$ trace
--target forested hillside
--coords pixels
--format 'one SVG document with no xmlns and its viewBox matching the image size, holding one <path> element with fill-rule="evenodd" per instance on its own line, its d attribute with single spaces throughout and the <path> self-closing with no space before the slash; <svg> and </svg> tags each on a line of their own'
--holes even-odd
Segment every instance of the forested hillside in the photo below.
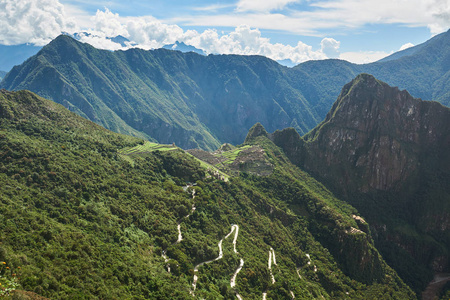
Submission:
<svg viewBox="0 0 450 300">
<path fill-rule="evenodd" d="M 391 266 L 395 268 L 405 281 L 418 291 L 423 290 L 435 272 L 445 272 L 449 270 L 450 178 L 450 109 L 436 102 L 420 100 L 412 97 L 407 91 L 392 87 L 368 74 L 361 74 L 345 86 L 324 121 L 308 134 L 302 138 L 293 128 L 275 132 L 269 137 L 285 152 L 292 162 L 313 175 L 343 199 L 354 206 L 369 220 L 378 247 Z"/>
<path fill-rule="evenodd" d="M 62 104 L 67 108 L 113 131 L 151 139 L 163 143 L 175 143 L 184 149 L 195 148 L 215 151 L 224 142 L 235 144 L 241 143 L 250 127 L 259 122 L 271 132 L 291 126 L 303 136 L 324 119 L 343 86 L 360 73 L 369 73 L 393 86 L 408 90 L 413 96 L 428 100 L 436 100 L 448 106 L 450 99 L 449 80 L 450 72 L 450 31 L 434 37 L 425 43 L 398 53 L 384 60 L 370 64 L 358 65 L 340 60 L 309 61 L 289 69 L 263 56 L 213 55 L 206 56 L 163 49 L 148 51 L 137 49 L 114 52 L 96 49 L 87 44 L 83 44 L 67 36 L 60 36 L 23 64 L 12 69 L 1 82 L 0 86 L 9 90 L 26 89 Z"/>
<path fill-rule="evenodd" d="M 94 298 L 109 299 L 233 299 L 239 296 L 245 299 L 315 299 L 412 299 L 414 294 L 384 261 L 374 246 L 368 225 L 355 209 L 336 198 L 319 183 L 290 163 L 285 155 L 267 137 L 250 134 L 246 142 L 264 150 L 263 158 L 274 167 L 272 175 L 260 176 L 241 171 L 238 176 L 216 179 L 212 168 L 173 146 L 144 145 L 144 140 L 113 133 L 66 110 L 62 106 L 26 91 L 10 92 L 2 90 L 0 95 L 0 260 L 6 267 L 2 268 L 2 285 L 18 282 L 20 290 L 33 292 L 52 299 Z"/>
</svg>

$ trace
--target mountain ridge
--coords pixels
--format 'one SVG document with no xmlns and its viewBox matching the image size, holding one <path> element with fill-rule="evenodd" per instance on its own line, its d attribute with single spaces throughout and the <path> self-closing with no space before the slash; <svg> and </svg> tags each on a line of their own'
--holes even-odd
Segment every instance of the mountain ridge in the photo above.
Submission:
<svg viewBox="0 0 450 300">
<path fill-rule="evenodd" d="M 361 74 L 345 86 L 324 121 L 302 138 L 294 129 L 287 129 L 269 134 L 270 139 L 281 147 L 292 162 L 307 171 L 341 197 L 357 208 L 370 221 L 378 245 L 383 255 L 408 284 L 420 289 L 424 287 L 432 271 L 438 272 L 449 269 L 449 248 L 450 236 L 446 232 L 450 223 L 450 192 L 448 188 L 450 180 L 450 156 L 446 150 L 450 145 L 450 109 L 436 102 L 413 98 L 407 91 L 392 87 L 368 74 Z"/>
<path fill-rule="evenodd" d="M 246 298 L 259 298 L 264 294 L 271 298 L 318 298 L 348 299 L 411 298 L 415 295 L 382 259 L 372 241 L 367 224 L 356 217 L 358 212 L 349 205 L 339 200 L 312 178 L 288 162 L 281 150 L 265 137 L 256 137 L 268 160 L 275 164 L 274 173 L 267 176 L 254 176 L 250 174 L 232 178 L 227 182 L 206 175 L 204 166 L 175 146 L 145 147 L 144 140 L 114 133 L 69 111 L 59 104 L 44 99 L 28 91 L 12 92 L 0 90 L 0 191 L 1 229 L 0 260 L 21 277 L 17 280 L 23 290 L 32 291 L 48 298 L 104 298 L 191 299 L 194 292 L 196 297 L 220 299 L 233 298 L 238 294 Z M 267 253 L 274 259 L 269 267 Z M 234 150 L 229 146 L 223 146 L 222 151 Z M 234 240 L 228 237 L 234 232 Z"/>
<path fill-rule="evenodd" d="M 289 69 L 267 58 L 259 56 L 219 55 L 199 56 L 193 53 L 183 53 L 161 49 L 149 51 L 134 49 L 113 52 L 95 49 L 88 45 L 79 43 L 66 36 L 58 37 L 38 54 L 22 65 L 10 71 L 5 77 L 0 86 L 9 90 L 28 89 L 60 103 L 81 115 L 115 131 L 153 139 L 163 143 L 175 143 L 186 149 L 198 147 L 214 151 L 221 143 L 230 142 L 236 144 L 242 141 L 253 124 L 259 122 L 271 132 L 292 126 L 303 135 L 316 126 L 327 114 L 342 87 L 359 73 L 369 73 L 390 84 L 409 91 L 414 96 L 429 100 L 435 100 L 448 105 L 450 100 L 450 91 L 447 82 L 450 77 L 450 65 L 448 61 L 450 50 L 450 32 L 438 35 L 424 44 L 416 46 L 413 54 L 364 65 L 358 65 L 340 60 L 308 61 Z M 43 74 L 59 82 L 56 86 L 49 86 Z M 72 53 L 76 56 L 63 55 L 59 52 Z M 166 135 L 161 134 L 162 129 L 166 130 Z M 76 67 L 81 62 L 83 67 Z"/>
<path fill-rule="evenodd" d="M 268 81 L 273 74 L 280 77 L 284 69 L 280 69 L 278 63 L 262 57 L 216 56 L 202 56 L 192 53 L 183 53 L 160 49 L 152 51 L 133 49 L 123 52 L 111 52 L 98 50 L 88 45 L 84 45 L 66 36 L 61 36 L 30 60 L 27 69 L 15 68 L 2 80 L 2 86 L 11 89 L 27 88 L 63 104 L 65 99 L 61 99 L 61 93 L 80 113 L 116 131 L 113 126 L 127 120 L 125 132 L 137 134 L 134 127 L 161 142 L 170 143 L 174 141 L 185 148 L 217 148 L 219 144 L 216 136 L 221 135 L 219 139 L 243 140 L 246 134 L 235 129 L 239 127 L 250 128 L 257 118 L 264 116 L 266 125 L 273 123 L 276 127 L 296 124 L 298 116 L 289 116 L 295 111 L 304 116 L 303 122 L 315 123 L 317 117 L 308 109 L 305 101 L 298 101 L 300 94 L 282 79 L 278 89 L 287 91 L 286 95 L 290 95 L 283 109 L 271 94 L 267 95 L 264 81 Z M 45 85 L 35 83 L 41 75 L 35 68 L 50 68 L 61 83 L 57 90 L 46 90 Z M 174 127 L 176 140 L 168 140 L 167 134 L 161 135 L 160 126 Z M 249 91 L 240 91 L 244 81 L 257 83 L 255 87 L 249 87 Z M 78 54 L 80 58 L 59 54 L 58 48 L 63 48 L 64 52 Z M 186 132 L 195 137 L 193 141 L 183 141 Z M 236 101 L 246 97 L 248 103 L 244 107 Z M 69 66 L 65 65 L 65 59 L 78 59 Z M 76 67 L 75 63 L 86 63 L 86 70 Z M 97 90 L 94 83 L 104 87 L 105 94 L 102 90 Z M 109 68 L 110 61 L 115 61 L 114 71 Z M 255 68 L 260 68 L 259 74 L 253 72 Z M 121 101 L 124 105 L 118 106 L 115 101 Z M 140 118 L 149 118 L 144 124 Z M 128 78 L 125 83 L 118 78 Z M 236 75 L 236 69 L 241 69 L 240 74 Z M 90 59 L 98 55 L 96 60 Z M 122 110 L 129 107 L 129 111 Z M 194 133 L 200 134 L 197 138 Z"/>
</svg>

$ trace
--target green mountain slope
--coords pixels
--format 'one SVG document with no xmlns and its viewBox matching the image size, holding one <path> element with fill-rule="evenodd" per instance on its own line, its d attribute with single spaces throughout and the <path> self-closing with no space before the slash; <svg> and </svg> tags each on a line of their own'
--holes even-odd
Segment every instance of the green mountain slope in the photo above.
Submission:
<svg viewBox="0 0 450 300">
<path fill-rule="evenodd" d="M 258 120 L 273 129 L 293 126 L 305 133 L 316 124 L 318 115 L 311 109 L 299 91 L 289 81 L 284 74 L 288 69 L 265 57 L 219 56 L 205 56 L 162 49 L 147 51 L 136 49 L 114 52 L 98 50 L 86 44 L 82 44 L 67 36 L 60 36 L 21 66 L 13 69 L 5 78 L 1 85 L 8 90 L 27 89 L 62 104 L 81 115 L 114 131 L 144 137 L 151 137 L 163 143 L 175 143 L 185 148 L 217 149 L 223 139 L 238 143 L 244 139 L 247 130 Z"/>
<path fill-rule="evenodd" d="M 176 147 L 144 144 L 143 140 L 113 133 L 66 110 L 62 106 L 26 91 L 10 92 L 2 90 L 0 94 L 0 259 L 9 269 L 2 268 L 2 280 L 16 278 L 22 290 L 31 291 L 52 299 L 98 298 L 105 299 L 233 299 L 238 294 L 246 299 L 261 299 L 265 292 L 268 299 L 316 299 L 410 299 L 415 296 L 383 260 L 374 246 L 368 226 L 354 208 L 337 199 L 319 183 L 290 163 L 281 151 L 267 137 L 255 136 L 246 141 L 264 150 L 264 158 L 274 166 L 272 175 L 262 177 L 244 173 L 225 182 L 208 175 L 208 167 Z M 239 159 L 240 153 L 234 158 L 228 154 L 228 160 Z M 196 183 L 187 186 L 186 181 Z"/>
<path fill-rule="evenodd" d="M 414 97 L 437 101 L 448 106 L 450 102 L 449 86 L 448 81 L 450 74 L 450 31 L 438 35 L 424 43 L 394 54 L 389 57 L 374 63 L 358 65 L 339 60 L 311 61 L 303 63 L 293 68 L 294 73 L 298 73 L 298 78 L 302 78 L 308 88 L 309 86 L 310 94 L 302 88 L 302 92 L 307 100 L 314 105 L 323 119 L 331 108 L 333 103 L 338 96 L 343 86 L 354 78 L 357 74 L 364 73 L 372 74 L 377 78 L 393 86 L 408 90 Z"/>
<path fill-rule="evenodd" d="M 436 102 L 423 101 L 412 97 L 408 92 L 391 87 L 367 74 L 361 74 L 344 87 L 340 95 L 324 121 L 302 139 L 293 129 L 274 132 L 270 137 L 273 141 L 282 148 L 291 161 L 311 173 L 360 211 L 370 222 L 379 247 L 383 255 L 405 280 L 418 291 L 422 290 L 433 272 L 449 271 L 449 253 L 450 237 L 448 229 L 450 222 L 450 155 L 448 151 L 450 144 L 450 109 Z"/>
<path fill-rule="evenodd" d="M 215 150 L 221 143 L 228 142 L 236 144 L 241 142 L 252 125 L 259 121 L 270 132 L 292 126 L 301 134 L 307 133 L 325 117 L 343 86 L 359 73 L 369 73 L 390 84 L 409 91 L 414 96 L 429 100 L 436 100 L 448 106 L 450 99 L 449 78 L 450 31 L 433 38 L 425 43 L 378 62 L 364 65 L 358 65 L 339 60 L 309 61 L 292 68 L 286 68 L 267 58 L 258 56 L 218 55 L 205 56 L 162 49 L 147 51 L 136 49 L 114 52 L 98 50 L 86 44 L 82 44 L 67 36 L 60 36 L 23 64 L 12 69 L 2 82 L 0 86 L 9 90 L 27 89 L 57 102 L 85 117 L 114 131 L 156 140 L 168 144 L 174 142 L 183 148 L 201 148 L 205 150 Z"/>
</svg>

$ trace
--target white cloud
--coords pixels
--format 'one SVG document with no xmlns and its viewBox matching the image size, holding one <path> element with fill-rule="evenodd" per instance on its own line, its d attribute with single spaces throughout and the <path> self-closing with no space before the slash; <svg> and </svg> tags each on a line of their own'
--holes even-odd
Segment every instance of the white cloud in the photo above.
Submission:
<svg viewBox="0 0 450 300">
<path fill-rule="evenodd" d="M 105 11 L 98 10 L 95 16 L 91 18 L 91 28 L 84 30 L 92 35 L 83 38 L 83 40 L 101 48 L 111 50 L 117 50 L 117 45 L 105 38 L 121 35 L 127 38 L 141 48 L 148 49 L 158 48 L 164 45 L 174 43 L 182 38 L 184 31 L 178 26 L 165 24 L 155 18 L 150 16 L 144 17 L 120 17 L 119 14 L 111 12 L 109 9 L 105 8 Z M 104 40 L 102 43 L 100 39 Z"/>
<path fill-rule="evenodd" d="M 278 43 L 272 44 L 268 38 L 263 37 L 260 31 L 247 25 L 238 25 L 233 32 L 226 34 L 219 34 L 215 29 L 208 29 L 200 33 L 194 30 L 185 31 L 177 25 L 168 25 L 152 17 L 129 17 L 123 18 L 105 8 L 105 11 L 97 11 L 96 16 L 92 18 L 93 28 L 89 29 L 90 36 L 83 36 L 82 41 L 89 43 L 96 47 L 112 50 L 117 50 L 119 46 L 105 38 L 120 35 L 126 37 L 139 48 L 150 49 L 158 48 L 179 41 L 203 50 L 207 53 L 222 54 L 261 55 L 276 60 L 291 59 L 294 63 L 298 63 L 313 59 L 327 59 L 327 53 L 336 56 L 340 43 L 332 39 L 324 39 L 320 50 L 313 51 L 312 47 L 299 41 L 296 46 L 285 45 Z"/>
<path fill-rule="evenodd" d="M 87 43 L 98 49 L 119 50 L 124 48 L 119 44 L 114 42 L 109 39 L 107 39 L 103 36 L 87 35 L 81 35 L 80 40 L 82 42 Z"/>
<path fill-rule="evenodd" d="M 350 62 L 358 64 L 362 64 L 374 62 L 379 60 L 393 53 L 393 52 L 388 53 L 383 51 L 361 51 L 359 52 L 345 52 L 340 54 L 339 58 Z"/>
<path fill-rule="evenodd" d="M 200 11 L 209 11 L 207 12 L 222 10 L 222 9 L 234 7 L 234 5 L 232 4 L 214 4 L 212 5 L 205 6 L 199 7 L 194 7 L 193 10 Z"/>
<path fill-rule="evenodd" d="M 349 30 L 354 31 L 366 25 L 381 24 L 389 24 L 428 27 L 433 35 L 444 31 L 450 27 L 450 1 L 446 0 L 336 0 L 300 1 L 307 8 L 300 10 L 295 8 L 281 9 L 286 5 L 298 1 L 282 0 L 270 1 L 248 0 L 240 0 L 235 8 L 238 13 L 207 14 L 191 16 L 187 15 L 171 19 L 175 23 L 194 26 L 213 26 L 236 27 L 244 23 L 256 28 L 272 30 L 279 30 L 297 34 L 322 36 L 324 31 Z M 275 8 L 279 11 L 272 12 Z"/>
<path fill-rule="evenodd" d="M 450 26 L 450 2 L 447 0 L 433 0 L 430 5 L 431 13 L 434 21 L 427 25 L 433 35 L 438 34 L 447 30 Z"/>
<path fill-rule="evenodd" d="M 0 44 L 11 45 L 25 43 L 32 43 L 38 45 L 44 45 L 64 31 L 70 32 L 75 29 L 75 23 L 68 19 L 64 11 L 64 6 L 57 0 L 0 0 Z"/>
<path fill-rule="evenodd" d="M 95 30 L 102 33 L 108 37 L 114 37 L 120 35 L 128 37 L 128 33 L 118 14 L 113 13 L 108 9 L 106 7 L 104 12 L 99 10 L 98 9 L 96 15 L 92 19 L 95 25 Z"/>
<path fill-rule="evenodd" d="M 261 36 L 261 32 L 257 29 L 253 29 L 246 25 L 240 25 L 232 32 L 221 36 L 214 30 L 207 30 L 200 34 L 194 31 L 188 32 L 183 36 L 183 41 L 203 50 L 208 53 L 230 54 L 251 55 L 260 55 L 268 57 L 275 60 L 291 59 L 294 63 L 298 63 L 314 59 L 324 59 L 328 57 L 320 50 L 314 51 L 311 46 L 305 44 L 300 42 L 295 46 L 285 45 L 278 43 L 272 44 L 269 39 Z"/>
<path fill-rule="evenodd" d="M 343 25 L 349 27 L 356 27 L 368 24 L 402 24 L 410 26 L 428 26 L 432 32 L 438 33 L 443 31 L 450 26 L 450 2 L 447 0 L 380 0 L 376 1 L 370 0 L 333 0 L 329 1 L 321 1 L 313 3 L 312 5 L 321 9 L 321 12 L 315 11 L 311 12 L 315 19 L 320 18 L 325 21 L 343 20 Z"/>
<path fill-rule="evenodd" d="M 415 45 L 411 43 L 407 43 L 403 45 L 399 48 L 398 52 L 399 51 L 401 51 L 409 48 L 414 46 Z"/>
<path fill-rule="evenodd" d="M 236 10 L 241 12 L 246 11 L 255 11 L 268 12 L 274 10 L 278 10 L 282 9 L 287 5 L 291 3 L 298 2 L 300 1 L 296 0 L 273 0 L 269 1 L 253 0 L 240 0 L 237 4 Z"/>
<path fill-rule="evenodd" d="M 128 34 L 130 40 L 147 49 L 160 47 L 164 45 L 174 43 L 178 40 L 183 36 L 183 29 L 176 25 L 171 25 L 165 24 L 158 20 L 152 17 L 148 17 L 146 18 L 131 18 L 127 19 L 126 23 L 126 27 Z"/>
<path fill-rule="evenodd" d="M 336 39 L 328 38 L 324 38 L 321 42 L 321 51 L 329 58 L 335 58 L 339 57 L 340 51 L 339 53 L 340 42 L 335 40 Z"/>
</svg>

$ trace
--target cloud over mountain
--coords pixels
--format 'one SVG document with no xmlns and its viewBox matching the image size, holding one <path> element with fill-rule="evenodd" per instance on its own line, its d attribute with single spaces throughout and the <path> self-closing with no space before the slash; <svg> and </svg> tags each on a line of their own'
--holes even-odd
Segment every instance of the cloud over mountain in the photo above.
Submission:
<svg viewBox="0 0 450 300">
<path fill-rule="evenodd" d="M 441 32 L 450 27 L 450 3 L 444 0 L 412 0 L 407 2 L 398 0 L 381 0 L 376 3 L 369 0 L 321 0 L 317 1 L 277 0 L 267 2 L 254 0 L 239 0 L 233 3 L 211 5 L 200 1 L 195 7 L 187 4 L 182 7 L 171 2 L 162 6 L 173 5 L 174 9 L 170 9 L 158 18 L 153 15 L 153 5 L 149 14 L 148 3 L 142 0 L 135 1 L 135 7 L 144 9 L 136 17 L 120 9 L 127 6 L 114 1 L 108 1 L 111 10 L 106 7 L 95 12 L 96 2 L 68 0 L 61 2 L 57 0 L 0 0 L 0 45 L 14 45 L 28 43 L 43 46 L 62 32 L 84 32 L 89 33 L 81 36 L 81 41 L 89 43 L 98 48 L 117 50 L 124 47 L 114 42 L 109 38 L 122 35 L 131 41 L 130 46 L 148 49 L 158 48 L 178 41 L 202 49 L 205 53 L 255 55 L 263 55 L 276 60 L 290 60 L 295 63 L 326 58 L 343 58 L 356 63 L 373 61 L 383 57 L 399 46 L 382 51 L 369 49 L 350 49 L 344 38 L 340 41 L 332 38 L 338 32 L 346 32 L 362 30 L 369 24 L 396 24 L 413 27 L 428 27 L 432 35 Z M 307 43 L 300 37 L 290 41 L 275 42 L 267 37 L 267 31 L 293 35 L 315 36 L 314 43 L 309 38 Z"/>
<path fill-rule="evenodd" d="M 314 59 L 322 59 L 335 57 L 339 47 L 339 42 L 333 39 L 327 38 L 323 40 L 321 49 L 314 51 L 312 46 L 299 42 L 294 46 L 277 43 L 271 43 L 270 39 L 263 37 L 259 29 L 252 28 L 244 24 L 238 26 L 228 34 L 221 34 L 216 30 L 210 29 L 200 32 L 193 30 L 184 31 L 180 26 L 166 24 L 152 17 L 127 17 L 123 18 L 107 9 L 103 11 L 98 10 L 93 20 L 95 24 L 90 31 L 93 35 L 83 37 L 82 41 L 87 42 L 104 49 L 117 50 L 118 46 L 105 38 L 112 36 L 122 35 L 130 40 L 138 47 L 146 49 L 158 48 L 179 41 L 203 50 L 207 53 L 253 55 L 262 55 L 277 60 L 289 59 L 296 63 Z"/>
<path fill-rule="evenodd" d="M 39 46 L 44 45 L 64 31 L 70 31 L 75 27 L 75 23 L 66 16 L 63 5 L 57 0 L 0 0 L 0 43 L 6 45 L 12 45 L 26 43 L 31 43 Z"/>
</svg>

